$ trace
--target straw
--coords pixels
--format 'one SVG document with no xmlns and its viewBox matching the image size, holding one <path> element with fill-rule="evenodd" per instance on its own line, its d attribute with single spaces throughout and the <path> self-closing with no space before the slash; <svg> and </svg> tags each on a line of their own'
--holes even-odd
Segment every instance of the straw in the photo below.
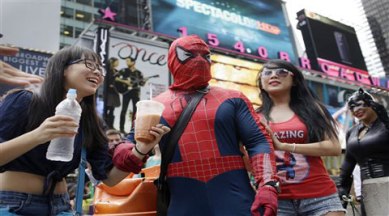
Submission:
<svg viewBox="0 0 389 216">
<path fill-rule="evenodd" d="M 152 84 L 150 81 L 150 99 L 151 101 L 153 97 L 152 96 L 153 94 L 152 93 L 153 91 Z"/>
</svg>

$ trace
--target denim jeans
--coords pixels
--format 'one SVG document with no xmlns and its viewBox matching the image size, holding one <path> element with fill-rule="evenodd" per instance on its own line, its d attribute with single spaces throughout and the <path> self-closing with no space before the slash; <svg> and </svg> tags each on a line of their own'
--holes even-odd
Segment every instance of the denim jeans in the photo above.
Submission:
<svg viewBox="0 0 389 216">
<path fill-rule="evenodd" d="M 330 212 L 346 212 L 346 210 L 342 207 L 341 202 L 337 193 L 331 195 L 323 197 L 293 200 L 291 199 L 278 199 L 278 211 L 277 215 L 280 216 L 321 216 L 326 214 Z"/>
<path fill-rule="evenodd" d="M 0 191 L 0 216 L 17 215 L 37 215 L 41 216 L 50 215 L 59 215 L 68 216 L 75 215 L 71 208 L 68 194 L 55 195 L 54 194 L 50 200 L 48 196 L 36 195 L 24 193 L 8 191 Z"/>
</svg>

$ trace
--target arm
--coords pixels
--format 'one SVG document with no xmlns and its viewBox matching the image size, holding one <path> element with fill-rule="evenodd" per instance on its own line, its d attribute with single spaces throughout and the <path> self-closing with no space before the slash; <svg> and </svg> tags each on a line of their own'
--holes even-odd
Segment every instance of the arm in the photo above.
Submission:
<svg viewBox="0 0 389 216">
<path fill-rule="evenodd" d="M 338 139 L 329 139 L 327 136 L 325 140 L 319 142 L 299 144 L 300 143 L 292 143 L 280 142 L 271 129 L 265 121 L 261 121 L 261 124 L 265 126 L 267 132 L 271 135 L 274 145 L 275 149 L 283 151 L 288 151 L 288 152 L 301 154 L 309 156 L 337 156 L 341 154 L 341 147 L 340 143 Z"/>
<path fill-rule="evenodd" d="M 273 135 L 273 139 L 275 147 L 277 150 L 288 151 L 288 152 L 301 154 L 309 156 L 339 156 L 341 153 L 341 146 L 338 140 L 334 140 L 328 139 L 318 142 L 300 144 L 298 143 L 285 143 L 281 142 Z"/>
<path fill-rule="evenodd" d="M 31 74 L 29 74 L 19 70 L 16 68 L 2 61 L 0 61 L 0 82 L 3 83 L 13 85 L 24 86 L 35 83 L 40 83 L 44 80 L 42 77 Z M 15 48 L 2 46 L 0 44 L 0 55 L 13 56 L 14 56 L 18 53 L 19 49 Z"/>
<path fill-rule="evenodd" d="M 139 173 L 143 165 L 147 159 L 147 153 L 153 149 L 156 144 L 158 144 L 163 135 L 169 132 L 171 128 L 169 128 L 160 124 L 152 128 L 152 129 L 149 133 L 153 135 L 157 138 L 153 142 L 147 143 L 137 142 L 136 144 L 130 143 L 123 143 L 117 146 L 114 151 L 113 160 L 114 167 L 108 172 L 108 178 L 102 181 L 109 186 L 113 186 L 120 182 L 123 179 L 128 176 L 131 172 L 135 173 Z"/>
<path fill-rule="evenodd" d="M 25 130 L 25 126 L 28 120 L 28 113 L 25 109 L 29 107 L 32 95 L 31 92 L 25 91 L 17 91 L 6 96 L 0 107 L 0 150 L 1 154 L 0 161 L 1 166 L 6 164 L 41 144 L 46 143 L 52 139 L 63 136 L 73 136 L 76 134 L 75 129 L 78 125 L 71 117 L 65 116 L 55 116 L 47 118 L 39 127 L 26 133 L 22 134 Z"/>
<path fill-rule="evenodd" d="M 348 203 L 343 201 L 343 196 L 344 196 L 348 197 L 353 181 L 352 173 L 356 165 L 356 161 L 354 157 L 346 150 L 346 155 L 341 167 L 341 172 L 338 180 L 336 184 L 337 186 L 339 197 L 342 202 L 343 207 L 346 208 Z M 347 136 L 348 137 L 349 135 L 349 131 Z"/>
<path fill-rule="evenodd" d="M 242 142 L 245 146 L 249 155 L 254 177 L 258 186 L 258 190 L 251 208 L 252 215 L 259 216 L 261 208 L 263 211 L 263 215 L 268 216 L 277 214 L 278 203 L 277 200 L 279 191 L 277 191 L 278 178 L 276 174 L 275 157 L 271 138 L 264 128 L 260 123 L 259 115 L 255 113 L 251 104 L 246 97 L 242 95 L 243 101 L 239 105 L 238 111 L 236 116 L 236 120 L 238 124 L 237 128 L 239 128 L 239 135 L 242 139 Z"/>
<path fill-rule="evenodd" d="M 4 165 L 9 162 L 17 158 L 39 145 L 47 142 L 55 138 L 62 137 L 74 137 L 77 133 L 76 129 L 78 125 L 72 117 L 66 116 L 62 116 L 58 115 L 46 119 L 39 127 L 34 130 L 19 136 L 15 138 L 1 143 L 0 146 L 2 155 L 0 161 L 0 165 Z"/>
</svg>

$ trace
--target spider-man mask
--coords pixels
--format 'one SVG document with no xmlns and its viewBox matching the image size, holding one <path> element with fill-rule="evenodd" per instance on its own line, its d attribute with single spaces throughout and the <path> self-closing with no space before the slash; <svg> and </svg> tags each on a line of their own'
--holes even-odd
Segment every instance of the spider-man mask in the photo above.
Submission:
<svg viewBox="0 0 389 216">
<path fill-rule="evenodd" d="M 211 79 L 210 66 L 211 62 L 210 57 L 210 51 L 206 43 L 199 37 L 195 35 L 182 37 L 177 39 L 171 44 L 168 55 L 168 66 L 174 78 L 174 83 L 170 87 L 170 89 L 177 90 L 196 90 L 207 86 L 210 79 Z"/>
</svg>

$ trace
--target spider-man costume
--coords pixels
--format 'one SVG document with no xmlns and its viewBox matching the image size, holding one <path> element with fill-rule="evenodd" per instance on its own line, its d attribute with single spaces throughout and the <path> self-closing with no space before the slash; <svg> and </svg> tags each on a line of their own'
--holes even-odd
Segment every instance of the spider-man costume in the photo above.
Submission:
<svg viewBox="0 0 389 216">
<path fill-rule="evenodd" d="M 250 207 L 257 216 L 259 208 L 264 208 L 265 212 L 263 215 L 275 215 L 277 208 L 277 193 L 273 187 L 264 184 L 273 181 L 277 182 L 274 153 L 270 138 L 261 124 L 248 99 L 241 92 L 215 87 L 210 87 L 209 92 L 202 98 L 178 143 L 172 161 L 168 166 L 167 179 L 171 195 L 168 215 L 223 216 L 228 215 L 251 215 Z M 211 78 L 210 67 L 210 52 L 207 44 L 197 36 L 187 36 L 175 40 L 170 47 L 168 55 L 168 66 L 174 78 L 174 82 L 167 91 L 158 96 L 155 100 L 162 102 L 165 106 L 161 121 L 169 127 L 173 127 L 182 111 L 191 99 L 191 93 L 207 86 Z M 248 152 L 256 181 L 259 186 L 257 196 L 250 183 L 239 146 L 240 141 L 245 147 Z M 167 138 L 165 135 L 160 143 L 161 149 L 166 148 Z"/>
</svg>

